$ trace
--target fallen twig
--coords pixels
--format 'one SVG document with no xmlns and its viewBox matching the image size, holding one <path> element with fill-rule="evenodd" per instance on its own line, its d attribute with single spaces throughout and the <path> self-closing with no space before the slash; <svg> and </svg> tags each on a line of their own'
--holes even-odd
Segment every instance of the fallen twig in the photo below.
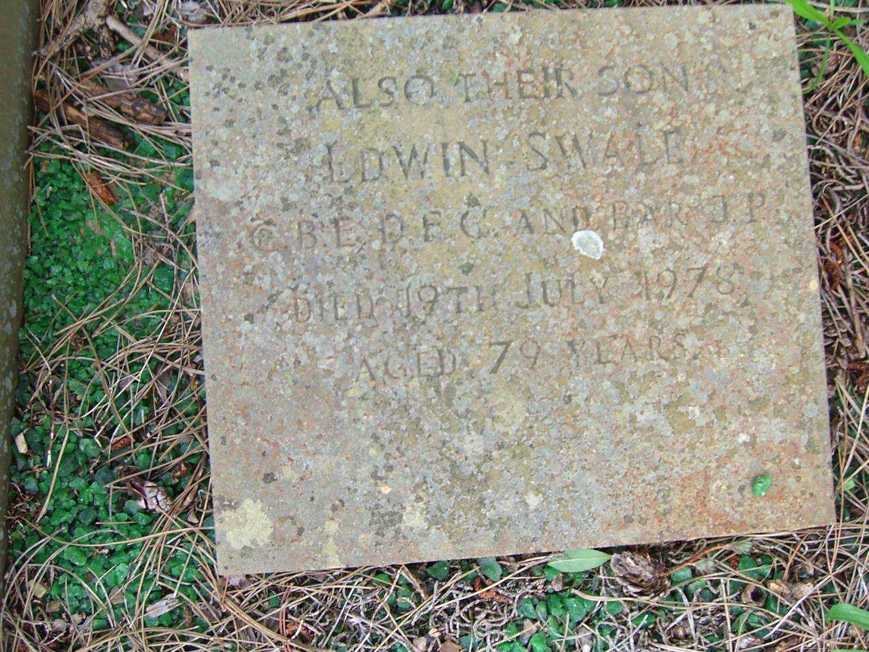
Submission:
<svg viewBox="0 0 869 652">
<path fill-rule="evenodd" d="M 137 122 L 156 125 L 162 124 L 166 119 L 168 112 L 132 91 L 112 91 L 89 79 L 81 79 L 78 86 L 91 97 L 103 102 L 113 108 L 117 109 Z"/>
<path fill-rule="evenodd" d="M 54 107 L 58 110 L 67 122 L 80 126 L 94 139 L 117 149 L 127 149 L 127 140 L 125 136 L 120 130 L 101 118 L 90 116 L 81 110 L 68 103 L 64 102 L 55 105 L 44 91 L 36 91 L 33 96 L 39 110 L 49 114 Z"/>
</svg>

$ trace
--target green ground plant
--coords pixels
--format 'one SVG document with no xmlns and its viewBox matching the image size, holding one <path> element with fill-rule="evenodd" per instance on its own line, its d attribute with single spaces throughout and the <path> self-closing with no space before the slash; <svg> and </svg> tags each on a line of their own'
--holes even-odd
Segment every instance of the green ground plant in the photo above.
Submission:
<svg viewBox="0 0 869 652">
<path fill-rule="evenodd" d="M 843 15 L 799 2 L 800 59 L 809 128 L 833 421 L 838 523 L 803 533 L 714 540 L 612 551 L 577 550 L 556 556 L 475 559 L 318 573 L 221 578 L 215 572 L 198 315 L 188 96 L 183 71 L 186 31 L 200 20 L 221 25 L 317 18 L 352 19 L 372 11 L 394 15 L 581 6 L 576 2 L 476 2 L 413 0 L 305 3 L 250 2 L 238 5 L 140 2 L 105 4 L 142 44 L 89 28 L 73 46 L 40 59 L 38 84 L 63 95 L 102 61 L 88 59 L 88 51 L 106 49 L 136 92 L 168 112 L 163 127 L 137 123 L 97 100 L 88 105 L 131 141 L 128 150 L 106 148 L 52 110 L 39 116 L 35 137 L 34 189 L 25 298 L 26 327 L 20 332 L 22 366 L 13 436 L 9 589 L 2 602 L 3 650 L 147 650 L 220 651 L 335 650 L 558 652 L 565 650 L 858 650 L 869 647 L 865 626 L 869 446 L 865 434 L 868 370 L 862 323 L 866 321 L 869 211 L 865 190 L 866 149 L 865 74 L 857 63 L 864 8 L 854 2 Z M 81 5 L 48 0 L 43 4 L 43 46 L 62 35 Z M 772 475 L 757 477 L 752 492 L 761 498 L 776 480 Z M 155 48 L 163 59 L 149 61 L 144 46 Z M 622 6 L 634 3 L 606 0 L 593 6 Z"/>
<path fill-rule="evenodd" d="M 154 488 L 135 478 L 171 461 L 192 468 L 203 462 L 203 448 L 195 438 L 179 441 L 180 433 L 201 427 L 197 421 L 204 401 L 201 384 L 192 384 L 181 374 L 161 373 L 162 361 L 152 356 L 129 356 L 122 370 L 111 363 L 121 351 L 136 343 L 161 337 L 176 297 L 174 289 L 193 273 L 192 248 L 178 247 L 169 263 L 158 256 L 167 229 L 191 246 L 193 232 L 188 220 L 193 179 L 188 167 L 179 167 L 168 183 L 129 184 L 116 191 L 121 195 L 110 211 L 95 200 L 80 169 L 63 158 L 43 158 L 36 167 L 36 189 L 30 221 L 31 244 L 25 272 L 26 327 L 19 338 L 22 355 L 26 360 L 56 359 L 50 375 L 25 372 L 20 379 L 19 394 L 23 417 L 12 421 L 12 434 L 16 441 L 11 482 L 23 489 L 33 520 L 23 520 L 10 532 L 11 556 L 54 566 L 53 579 L 40 580 L 32 589 L 38 594 L 46 594 L 56 612 L 85 617 L 94 630 L 106 628 L 128 613 L 131 606 L 151 605 L 164 598 L 153 574 L 145 573 L 130 583 L 131 571 L 158 517 L 148 501 L 148 492 L 170 501 L 183 493 L 191 477 L 182 474 L 160 473 Z M 169 576 L 177 578 L 177 591 L 195 598 L 191 583 L 202 577 L 192 546 L 181 546 L 165 560 Z M 161 424 L 161 437 L 145 445 L 133 445 L 147 439 L 159 395 L 147 390 L 157 379 L 174 398 L 172 418 Z M 146 620 L 152 625 L 170 626 L 179 622 L 176 609 Z M 143 140 L 132 153 L 152 157 L 159 153 Z M 180 154 L 180 149 L 165 143 L 160 154 L 170 160 Z M 150 246 L 154 248 L 151 266 L 136 263 Z M 166 217 L 165 228 L 158 227 L 151 216 Z"/>
<path fill-rule="evenodd" d="M 861 21 L 844 16 L 833 19 L 806 0 L 785 0 L 793 9 L 795 13 L 806 21 L 808 27 L 815 29 L 822 27 L 835 35 L 851 52 L 857 61 L 865 75 L 869 75 L 869 57 L 860 45 L 846 35 L 842 29 L 861 24 Z M 845 7 L 856 6 L 856 3 L 844 4 Z M 831 10 L 836 7 L 831 2 Z"/>
</svg>

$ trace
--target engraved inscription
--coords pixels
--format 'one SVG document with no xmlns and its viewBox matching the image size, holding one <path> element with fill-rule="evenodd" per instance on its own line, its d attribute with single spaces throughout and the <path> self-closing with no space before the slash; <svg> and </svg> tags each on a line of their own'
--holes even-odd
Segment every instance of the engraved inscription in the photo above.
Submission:
<svg viewBox="0 0 869 652">
<path fill-rule="evenodd" d="M 690 179 L 694 166 L 713 149 L 731 145 L 726 133 L 710 143 L 707 132 L 675 109 L 670 116 L 615 121 L 603 128 L 566 122 L 515 128 L 509 138 L 462 128 L 445 138 L 328 138 L 320 142 L 297 139 L 279 146 L 305 165 L 304 178 L 326 185 L 330 206 L 313 211 L 307 196 L 279 192 L 277 207 L 261 210 L 245 219 L 245 240 L 262 258 L 245 272 L 244 282 L 253 292 L 262 284 L 262 267 L 281 272 L 249 314 L 252 321 L 268 317 L 275 333 L 290 340 L 327 327 L 345 334 L 332 348 L 323 345 L 311 360 L 319 368 L 381 388 L 415 381 L 569 368 L 578 374 L 589 365 L 682 364 L 713 355 L 718 347 L 661 315 L 703 310 L 728 311 L 750 300 L 743 284 L 750 278 L 743 263 L 726 254 L 733 234 L 756 224 L 760 214 L 778 219 L 763 190 L 735 185 L 732 189 L 659 187 L 643 196 L 630 188 L 667 169 L 669 177 Z M 630 106 L 651 93 L 679 105 L 698 90 L 686 63 L 609 64 L 580 72 L 565 64 L 519 69 L 506 73 L 460 71 L 447 80 L 437 69 L 365 77 L 334 70 L 325 78 L 309 82 L 305 107 L 314 121 L 337 115 L 360 121 L 388 109 L 409 113 L 455 106 L 467 112 L 486 102 L 494 106 L 547 108 L 558 103 L 590 101 Z M 402 192 L 422 186 L 466 186 L 461 202 L 422 201 L 365 207 L 345 200 L 357 192 Z M 567 199 L 516 196 L 508 186 L 495 194 L 470 188 L 516 177 L 527 187 L 556 183 L 570 191 Z M 672 259 L 658 252 L 667 241 L 712 236 L 720 237 L 725 250 Z M 496 337 L 470 337 L 459 347 L 437 336 L 422 343 L 413 331 L 461 328 L 474 332 L 493 320 L 501 325 Z M 463 251 L 454 264 L 406 274 L 397 273 L 409 256 L 424 260 L 426 252 Z M 619 324 L 619 314 L 628 307 L 654 315 L 654 327 L 632 331 Z M 571 325 L 562 332 L 529 334 L 530 323 L 557 317 Z M 357 334 L 397 324 L 403 334 L 386 343 Z M 570 251 L 587 251 L 588 264 L 570 270 Z M 602 184 L 627 190 L 584 194 L 583 188 Z M 621 262 L 620 249 L 649 252 Z M 343 270 L 340 281 L 323 267 Z M 507 251 L 514 263 L 499 269 Z M 347 358 L 348 341 L 354 353 Z"/>
<path fill-rule="evenodd" d="M 235 29 L 189 31 L 202 329 L 218 557 L 223 572 L 235 574 L 480 557 L 819 525 L 832 511 L 826 431 L 826 389 L 800 86 L 792 15 L 785 5 L 765 4 L 436 16 L 369 21 L 312 21 Z M 751 479 L 773 468 L 776 479 L 767 497 L 752 496 Z M 264 535 L 241 546 L 238 532 L 253 522 Z"/>
<path fill-rule="evenodd" d="M 368 77 L 352 76 L 338 73 L 320 82 L 307 109 L 316 114 L 329 110 L 342 112 L 355 111 L 372 111 L 397 106 L 426 106 L 437 102 L 448 106 L 455 103 L 469 104 L 500 101 L 521 102 L 580 101 L 587 96 L 610 97 L 621 95 L 640 96 L 657 91 L 678 97 L 690 94 L 691 86 L 687 65 L 681 63 L 634 63 L 626 66 L 604 65 L 594 70 L 577 70 L 564 63 L 523 68 L 499 75 L 486 71 L 458 71 L 447 79 L 437 79 L 434 74 L 418 73 L 403 77 L 388 74 Z"/>
</svg>

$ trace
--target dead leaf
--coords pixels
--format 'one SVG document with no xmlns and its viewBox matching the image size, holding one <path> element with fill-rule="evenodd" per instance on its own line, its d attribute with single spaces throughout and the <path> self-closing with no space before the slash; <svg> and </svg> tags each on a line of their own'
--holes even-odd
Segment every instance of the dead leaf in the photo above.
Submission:
<svg viewBox="0 0 869 652">
<path fill-rule="evenodd" d="M 562 573 L 558 573 L 550 582 L 550 589 L 555 592 L 559 592 L 563 590 L 563 579 L 564 575 Z"/>
<path fill-rule="evenodd" d="M 153 42 L 162 45 L 170 45 L 176 42 L 178 38 L 178 30 L 174 24 L 153 33 L 151 40 Z"/>
<path fill-rule="evenodd" d="M 614 554 L 610 561 L 611 568 L 624 591 L 630 595 L 656 595 L 669 588 L 670 582 L 664 566 L 650 557 L 646 552 L 627 552 Z"/>
<path fill-rule="evenodd" d="M 88 95 L 120 111 L 124 114 L 138 122 L 156 125 L 162 124 L 166 119 L 168 114 L 165 110 L 132 91 L 113 91 L 89 79 L 81 79 L 79 85 Z"/>
<path fill-rule="evenodd" d="M 489 589 L 481 592 L 479 597 L 503 604 L 512 604 L 513 600 L 508 597 L 501 594 L 494 590 Z"/>
<path fill-rule="evenodd" d="M 200 24 L 205 23 L 208 19 L 208 12 L 200 3 L 193 0 L 187 0 L 179 3 L 178 7 L 179 13 L 184 20 L 195 24 Z"/>
<path fill-rule="evenodd" d="M 83 174 L 87 185 L 91 192 L 101 201 L 108 206 L 115 204 L 117 199 L 109 184 L 95 171 L 90 171 Z"/>
<path fill-rule="evenodd" d="M 439 648 L 439 652 L 462 652 L 462 649 L 460 645 L 451 639 L 447 639 L 443 642 L 442 642 Z"/>
<path fill-rule="evenodd" d="M 175 608 L 179 604 L 179 600 L 175 595 L 170 595 L 154 603 L 147 608 L 144 614 L 146 618 L 157 618 Z"/>
<path fill-rule="evenodd" d="M 293 637 L 298 636 L 305 640 L 312 640 L 316 634 L 316 630 L 312 627 L 299 620 L 296 620 L 286 625 L 283 634 L 287 637 Z"/>
<path fill-rule="evenodd" d="M 19 433 L 19 434 L 15 436 L 15 441 L 16 447 L 20 455 L 27 455 L 29 450 L 26 439 L 23 433 Z"/>
<path fill-rule="evenodd" d="M 100 76 L 104 83 L 108 91 L 125 91 L 132 90 L 133 86 L 137 83 L 141 75 L 141 69 L 137 66 L 115 63 L 110 65 L 108 62 L 96 61 L 94 67 L 99 67 L 101 71 Z"/>
<path fill-rule="evenodd" d="M 735 648 L 737 650 L 743 650 L 751 648 L 755 648 L 759 646 L 762 642 L 762 640 L 755 636 L 751 635 L 745 635 L 740 637 L 737 641 Z"/>
<path fill-rule="evenodd" d="M 513 600 L 499 593 L 493 589 L 483 589 L 484 586 L 480 577 L 478 575 L 475 579 L 473 584 L 475 591 L 479 592 L 481 598 L 490 600 L 504 604 L 512 604 Z"/>
<path fill-rule="evenodd" d="M 800 649 L 802 641 L 799 637 L 790 635 L 792 636 L 786 636 L 778 641 L 773 649 L 773 652 L 787 652 Z"/>
<path fill-rule="evenodd" d="M 32 594 L 36 599 L 40 599 L 45 596 L 49 589 L 42 583 L 35 581 L 30 582 L 30 590 Z"/>
<path fill-rule="evenodd" d="M 714 560 L 710 558 L 706 557 L 701 559 L 697 561 L 694 565 L 698 572 L 702 574 L 706 574 L 714 572 L 716 568 L 716 564 Z"/>
<path fill-rule="evenodd" d="M 830 288 L 831 292 L 836 292 L 844 281 L 843 264 L 845 261 L 845 251 L 841 245 L 833 239 L 829 243 L 830 256 L 823 258 L 823 266 L 829 277 Z"/>
<path fill-rule="evenodd" d="M 577 638 L 576 647 L 581 652 L 590 652 L 594 647 L 595 638 L 593 633 L 587 629 L 583 629 L 579 634 Z"/>
<path fill-rule="evenodd" d="M 683 640 L 688 639 L 692 637 L 692 632 L 690 627 L 686 624 L 682 623 L 678 623 L 672 627 L 669 631 L 670 635 L 676 639 Z"/>
<path fill-rule="evenodd" d="M 246 587 L 249 583 L 249 581 L 245 575 L 230 575 L 225 578 L 227 586 L 233 588 L 242 588 Z"/>
<path fill-rule="evenodd" d="M 100 58 L 105 59 L 111 58 L 116 48 L 116 41 L 114 33 L 102 22 L 95 30 L 98 52 Z"/>
<path fill-rule="evenodd" d="M 751 584 L 746 584 L 740 595 L 740 599 L 744 604 L 761 605 L 765 602 L 765 593 L 761 587 Z"/>
<path fill-rule="evenodd" d="M 140 497 L 137 504 L 143 509 L 150 511 L 168 512 L 171 506 L 171 502 L 168 497 L 164 489 L 152 481 L 144 481 L 137 479 L 130 480 L 130 486 Z"/>
<path fill-rule="evenodd" d="M 113 451 L 131 446 L 133 441 L 131 435 L 124 435 L 113 441 L 110 445 L 110 449 Z"/>
<path fill-rule="evenodd" d="M 851 372 L 856 376 L 854 383 L 859 392 L 864 392 L 869 384 L 869 364 L 861 360 L 856 360 L 848 363 L 847 367 L 849 372 Z"/>
<path fill-rule="evenodd" d="M 813 592 L 814 588 L 812 584 L 808 582 L 787 582 L 783 580 L 770 580 L 767 584 L 768 591 L 769 590 L 789 603 L 795 603 L 809 595 Z"/>
<path fill-rule="evenodd" d="M 143 17 L 148 18 L 154 15 L 155 9 L 154 3 L 148 0 L 142 0 L 140 5 L 140 9 Z"/>
<path fill-rule="evenodd" d="M 183 462 L 179 462 L 173 469 L 171 473 L 171 477 L 177 482 L 188 475 L 190 474 L 190 470 L 187 464 Z"/>
</svg>

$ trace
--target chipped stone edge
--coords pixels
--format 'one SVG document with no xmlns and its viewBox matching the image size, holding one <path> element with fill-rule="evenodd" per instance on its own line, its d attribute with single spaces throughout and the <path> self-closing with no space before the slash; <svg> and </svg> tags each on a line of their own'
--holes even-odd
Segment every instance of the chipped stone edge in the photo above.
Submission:
<svg viewBox="0 0 869 652">
<path fill-rule="evenodd" d="M 31 88 L 32 54 L 35 44 L 38 3 L 34 0 L 20 0 L 8 4 L 0 25 L 0 141 L 0 586 L 3 579 L 7 549 L 5 518 L 8 498 L 8 472 L 11 448 L 8 427 L 12 411 L 17 375 L 17 332 L 22 316 L 22 281 L 23 263 L 26 249 L 25 222 L 29 199 L 26 169 L 27 130 L 31 117 Z"/>
</svg>

